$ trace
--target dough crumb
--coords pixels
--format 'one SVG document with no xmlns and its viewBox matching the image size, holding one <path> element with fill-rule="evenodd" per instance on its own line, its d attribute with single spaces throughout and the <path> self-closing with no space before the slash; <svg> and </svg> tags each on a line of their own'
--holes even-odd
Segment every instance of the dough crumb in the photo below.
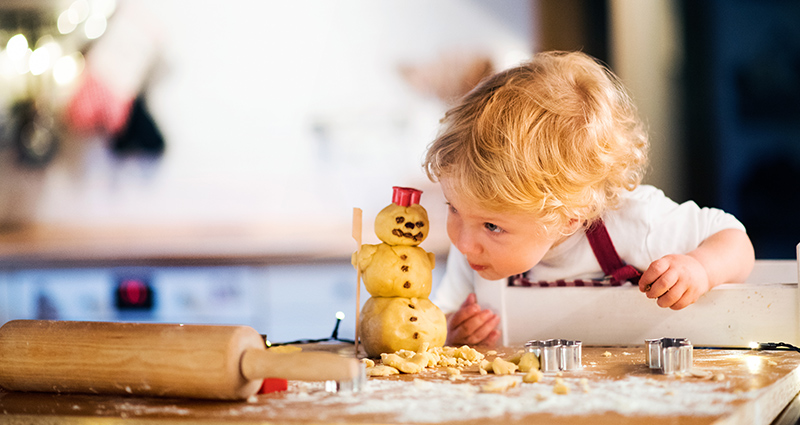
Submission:
<svg viewBox="0 0 800 425">
<path fill-rule="evenodd" d="M 363 364 L 364 363 L 367 368 L 374 367 L 375 367 L 375 365 L 374 361 L 368 358 L 364 358 L 361 360 Z"/>
<path fill-rule="evenodd" d="M 494 378 L 481 387 L 481 392 L 500 393 L 505 392 L 509 389 L 517 386 L 518 382 L 518 379 L 512 376 L 504 376 L 500 377 Z"/>
<path fill-rule="evenodd" d="M 570 390 L 569 388 L 564 381 L 560 378 L 556 378 L 555 381 L 553 389 L 553 393 L 561 395 L 565 395 L 569 394 Z"/>
<path fill-rule="evenodd" d="M 768 365 L 773 366 L 777 366 L 778 364 L 778 363 L 772 360 L 768 360 L 767 363 Z"/>
<path fill-rule="evenodd" d="M 588 379 L 586 378 L 581 378 L 579 382 L 582 392 L 587 393 L 591 390 L 590 389 L 588 385 Z"/>
<path fill-rule="evenodd" d="M 711 379 L 714 381 L 721 381 L 725 379 L 725 376 L 722 372 L 714 374 L 714 375 Z"/>
<path fill-rule="evenodd" d="M 518 369 L 517 365 L 511 362 L 502 359 L 498 357 L 493 360 L 491 368 L 494 374 L 499 375 L 506 375 L 513 374 Z"/>
<path fill-rule="evenodd" d="M 606 351 L 601 355 L 604 357 L 611 357 L 612 355 L 613 354 L 608 351 Z"/>
<path fill-rule="evenodd" d="M 394 367 L 386 365 L 379 365 L 377 366 L 367 367 L 366 371 L 367 377 L 391 376 L 391 375 L 400 374 L 399 370 Z"/>
<path fill-rule="evenodd" d="M 543 377 L 543 373 L 538 369 L 531 369 L 523 378 L 523 382 L 528 383 L 534 383 L 539 382 L 542 378 Z"/>
<path fill-rule="evenodd" d="M 252 395 L 248 397 L 246 401 L 248 402 L 246 403 L 255 403 L 259 400 L 258 399 L 255 395 Z"/>
<path fill-rule="evenodd" d="M 527 353 L 522 354 L 518 363 L 519 371 L 526 373 L 533 369 L 539 369 L 540 365 L 538 358 L 535 354 L 530 352 L 525 352 Z"/>
<path fill-rule="evenodd" d="M 713 372 L 706 370 L 692 369 L 690 372 L 691 375 L 695 377 L 703 379 L 707 379 L 711 377 Z"/>
</svg>

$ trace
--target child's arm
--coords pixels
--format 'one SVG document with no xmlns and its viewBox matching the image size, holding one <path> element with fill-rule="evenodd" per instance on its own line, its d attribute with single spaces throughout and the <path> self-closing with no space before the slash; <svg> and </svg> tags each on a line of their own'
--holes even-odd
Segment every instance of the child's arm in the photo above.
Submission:
<svg viewBox="0 0 800 425">
<path fill-rule="evenodd" d="M 726 229 L 712 235 L 705 240 L 694 250 L 684 255 L 668 255 L 653 262 L 642 275 L 639 281 L 640 290 L 646 293 L 648 298 L 657 298 L 658 306 L 678 310 L 693 303 L 702 295 L 721 283 L 743 282 L 749 275 L 754 265 L 754 250 L 749 238 L 745 232 L 737 229 Z"/>
<path fill-rule="evenodd" d="M 457 311 L 447 316 L 448 329 L 446 345 L 450 346 L 473 345 L 495 346 L 500 336 L 500 331 L 496 329 L 500 321 L 500 317 L 489 310 L 482 310 L 477 303 L 475 293 L 470 293 Z"/>
</svg>

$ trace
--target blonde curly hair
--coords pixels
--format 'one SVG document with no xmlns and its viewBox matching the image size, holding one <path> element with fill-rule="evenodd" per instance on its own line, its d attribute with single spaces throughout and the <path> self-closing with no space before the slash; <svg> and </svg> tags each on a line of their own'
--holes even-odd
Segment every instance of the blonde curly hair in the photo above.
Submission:
<svg viewBox="0 0 800 425">
<path fill-rule="evenodd" d="M 616 76 L 608 69 L 586 54 L 578 52 L 546 52 L 535 55 L 531 61 L 496 74 L 482 81 L 441 119 L 442 127 L 437 137 L 430 145 L 422 166 L 432 182 L 445 177 L 461 195 L 492 211 L 535 212 L 546 226 L 561 226 L 576 218 L 590 222 L 607 209 L 617 207 L 622 191 L 632 190 L 641 183 L 647 160 L 648 139 L 643 125 L 630 98 Z"/>
</svg>

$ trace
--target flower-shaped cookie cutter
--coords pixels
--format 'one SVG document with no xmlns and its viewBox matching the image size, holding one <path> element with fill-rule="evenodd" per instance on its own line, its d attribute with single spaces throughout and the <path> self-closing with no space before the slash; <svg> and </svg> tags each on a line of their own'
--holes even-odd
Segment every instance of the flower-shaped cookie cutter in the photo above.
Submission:
<svg viewBox="0 0 800 425">
<path fill-rule="evenodd" d="M 650 369 L 659 369 L 663 374 L 684 373 L 691 372 L 693 360 L 693 345 L 685 338 L 661 338 L 659 339 L 646 339 L 645 342 L 646 361 Z"/>
<path fill-rule="evenodd" d="M 581 355 L 582 345 L 581 341 L 558 339 L 551 339 L 547 340 L 534 340 L 528 341 L 525 345 L 526 351 L 533 353 L 538 357 L 540 368 L 543 372 L 552 372 L 576 370 L 581 368 Z"/>
</svg>

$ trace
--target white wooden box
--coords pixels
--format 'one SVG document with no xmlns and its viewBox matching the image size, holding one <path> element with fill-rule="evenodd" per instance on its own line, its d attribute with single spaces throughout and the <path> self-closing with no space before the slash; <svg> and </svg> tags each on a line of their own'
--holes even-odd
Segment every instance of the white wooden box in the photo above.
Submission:
<svg viewBox="0 0 800 425">
<path fill-rule="evenodd" d="M 529 340 L 557 338 L 583 341 L 585 345 L 642 345 L 645 339 L 666 337 L 688 338 L 694 346 L 745 347 L 751 342 L 782 342 L 800 344 L 800 329 L 798 283 L 798 262 L 790 260 L 758 260 L 752 273 L 745 283 L 727 284 L 721 285 L 703 296 L 694 304 L 682 310 L 675 311 L 658 307 L 655 301 L 647 298 L 635 286 L 601 287 L 526 288 L 484 284 L 477 287 L 476 292 L 479 304 L 501 314 L 502 345 L 520 345 Z"/>
</svg>

